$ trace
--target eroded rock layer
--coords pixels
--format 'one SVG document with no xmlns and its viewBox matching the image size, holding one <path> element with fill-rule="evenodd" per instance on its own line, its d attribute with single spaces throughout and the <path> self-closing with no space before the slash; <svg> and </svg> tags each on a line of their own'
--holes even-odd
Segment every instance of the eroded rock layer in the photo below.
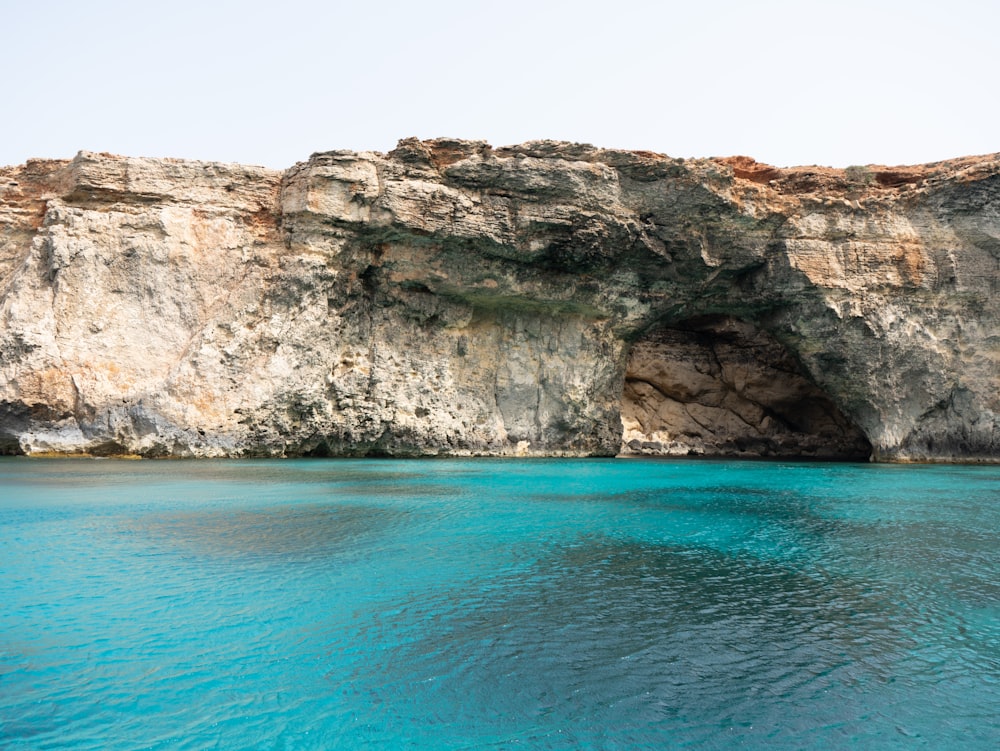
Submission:
<svg viewBox="0 0 1000 751">
<path fill-rule="evenodd" d="M 0 170 L 0 451 L 185 456 L 432 454 L 608 455 L 625 452 L 855 457 L 869 451 L 880 460 L 1000 461 L 1000 159 L 985 156 L 916 167 L 780 170 L 745 159 L 690 160 L 547 141 L 496 150 L 482 142 L 408 140 L 391 153 L 323 152 L 283 173 L 251 167 L 81 153 L 71 161 L 39 161 Z"/>
</svg>

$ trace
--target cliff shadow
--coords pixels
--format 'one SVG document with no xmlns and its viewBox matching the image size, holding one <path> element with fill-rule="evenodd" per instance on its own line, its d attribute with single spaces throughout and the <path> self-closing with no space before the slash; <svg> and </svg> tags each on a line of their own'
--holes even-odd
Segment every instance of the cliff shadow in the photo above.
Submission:
<svg viewBox="0 0 1000 751">
<path fill-rule="evenodd" d="M 627 361 L 621 407 L 623 430 L 622 453 L 634 455 L 684 455 L 803 458 L 827 460 L 868 460 L 872 449 L 864 434 L 809 377 L 795 358 L 773 336 L 745 321 L 728 316 L 705 316 L 654 328 L 634 343 Z"/>
</svg>

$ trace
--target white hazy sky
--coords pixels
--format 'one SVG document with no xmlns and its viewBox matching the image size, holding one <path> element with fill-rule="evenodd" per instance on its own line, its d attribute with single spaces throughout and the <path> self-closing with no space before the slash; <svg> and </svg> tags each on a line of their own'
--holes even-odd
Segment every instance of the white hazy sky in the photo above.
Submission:
<svg viewBox="0 0 1000 751">
<path fill-rule="evenodd" d="M 339 148 L 389 150 L 404 136 L 482 138 L 497 146 L 545 138 L 657 151 L 678 157 L 745 154 L 775 165 L 910 164 L 1000 150 L 1000 4 L 987 0 L 840 0 L 836 2 L 727 0 L 577 2 L 444 0 L 319 2 L 307 0 L 231 1 L 0 0 L 0 36 L 6 64 L 0 106 L 0 164 L 18 164 L 30 157 L 68 158 L 82 149 L 140 156 L 166 156 L 287 167 L 317 151 Z"/>
</svg>

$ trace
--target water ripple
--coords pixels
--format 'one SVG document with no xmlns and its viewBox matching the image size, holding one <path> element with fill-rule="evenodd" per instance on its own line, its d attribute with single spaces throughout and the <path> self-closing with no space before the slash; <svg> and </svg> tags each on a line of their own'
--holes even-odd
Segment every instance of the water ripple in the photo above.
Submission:
<svg viewBox="0 0 1000 751">
<path fill-rule="evenodd" d="M 802 749 L 840 747 L 993 749 L 1000 743 L 996 709 L 1000 702 L 1000 473 L 990 468 L 895 468 L 707 462 L 461 462 L 33 463 L 0 461 L 0 599 L 0 747 L 13 749 L 398 748 L 732 748 Z"/>
</svg>

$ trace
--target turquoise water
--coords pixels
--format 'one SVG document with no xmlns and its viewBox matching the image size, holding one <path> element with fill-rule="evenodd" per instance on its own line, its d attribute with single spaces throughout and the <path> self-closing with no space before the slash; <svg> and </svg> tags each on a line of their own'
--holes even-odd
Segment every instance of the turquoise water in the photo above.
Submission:
<svg viewBox="0 0 1000 751">
<path fill-rule="evenodd" d="M 0 749 L 356 749 L 363 748 L 698 749 L 945 748 L 996 749 L 1000 739 L 1000 468 L 620 460 L 152 462 L 9 460 L 0 463 Z"/>
</svg>

